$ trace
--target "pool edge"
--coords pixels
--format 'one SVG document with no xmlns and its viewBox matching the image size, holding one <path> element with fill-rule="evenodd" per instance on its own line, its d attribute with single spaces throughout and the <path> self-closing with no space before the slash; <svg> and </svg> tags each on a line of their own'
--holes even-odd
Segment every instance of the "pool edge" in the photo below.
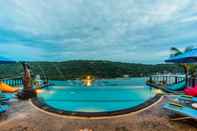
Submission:
<svg viewBox="0 0 197 131">
<path fill-rule="evenodd" d="M 59 110 L 52 107 L 50 107 L 50 106 L 40 102 L 37 98 L 30 99 L 30 101 L 31 105 L 40 111 L 41 111 L 50 115 L 56 116 L 59 117 L 69 118 L 86 119 L 101 119 L 106 118 L 119 117 L 123 116 L 137 113 L 145 110 L 151 107 L 156 104 L 162 100 L 163 96 L 159 94 L 157 94 L 152 98 L 144 102 L 144 103 L 134 107 L 121 110 L 114 111 L 108 112 L 100 112 L 96 113 L 88 112 L 75 112 Z"/>
</svg>

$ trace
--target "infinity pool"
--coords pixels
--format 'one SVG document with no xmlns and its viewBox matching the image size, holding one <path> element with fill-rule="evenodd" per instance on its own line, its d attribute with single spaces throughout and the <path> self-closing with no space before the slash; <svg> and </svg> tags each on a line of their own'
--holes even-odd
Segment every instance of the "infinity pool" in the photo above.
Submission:
<svg viewBox="0 0 197 131">
<path fill-rule="evenodd" d="M 97 114 L 101 113 L 102 114 L 109 113 L 107 114 L 121 112 L 128 110 L 136 109 L 140 106 L 141 108 L 146 103 L 156 96 L 154 89 L 147 86 L 140 84 L 134 84 L 129 80 L 97 80 L 92 86 L 88 87 L 84 86 L 78 81 L 65 81 L 64 85 L 58 86 L 52 86 L 47 88 L 43 90 L 38 94 L 37 101 L 42 108 L 43 104 L 46 110 L 46 108 L 53 111 L 53 112 L 57 112 L 81 115 L 84 113 L 85 115 L 90 114 Z"/>
</svg>

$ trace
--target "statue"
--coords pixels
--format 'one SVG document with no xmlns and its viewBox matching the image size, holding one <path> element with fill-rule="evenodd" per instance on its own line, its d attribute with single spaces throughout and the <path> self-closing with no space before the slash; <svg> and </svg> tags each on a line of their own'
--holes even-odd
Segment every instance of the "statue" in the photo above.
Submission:
<svg viewBox="0 0 197 131">
<path fill-rule="evenodd" d="M 32 84 L 31 74 L 30 67 L 28 64 L 23 62 L 22 64 L 23 66 L 24 72 L 23 83 L 24 87 L 23 85 L 23 90 L 17 94 L 18 98 L 21 99 L 25 99 L 23 100 L 28 99 L 34 97 L 36 97 L 36 91 L 31 87 L 33 87 Z"/>
<path fill-rule="evenodd" d="M 28 64 L 24 63 L 22 63 L 24 71 L 24 75 L 23 80 L 24 89 L 27 90 L 32 89 L 32 81 L 31 83 L 32 79 L 31 81 L 31 75 L 30 66 Z"/>
</svg>

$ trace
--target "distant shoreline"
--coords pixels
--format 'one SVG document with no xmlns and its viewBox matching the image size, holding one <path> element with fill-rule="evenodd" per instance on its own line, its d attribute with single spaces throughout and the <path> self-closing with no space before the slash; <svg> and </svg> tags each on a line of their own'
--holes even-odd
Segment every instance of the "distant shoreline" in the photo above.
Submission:
<svg viewBox="0 0 197 131">
<path fill-rule="evenodd" d="M 71 80 L 75 79 L 80 78 L 85 75 L 90 75 L 94 76 L 98 79 L 122 79 L 140 77 L 146 77 L 155 74 L 165 74 L 170 73 L 174 74 L 179 73 L 183 73 L 184 71 L 180 66 L 173 64 L 167 64 L 149 65 L 145 64 L 127 63 L 116 62 L 106 61 L 85 61 L 79 60 L 81 61 L 76 61 L 54 62 L 29 62 L 30 67 L 32 72 L 34 76 L 38 74 L 40 75 L 42 79 L 63 80 Z M 18 63 L 13 64 L 5 65 L 0 65 L 0 78 L 20 76 L 22 76 L 23 72 L 22 64 Z"/>
</svg>

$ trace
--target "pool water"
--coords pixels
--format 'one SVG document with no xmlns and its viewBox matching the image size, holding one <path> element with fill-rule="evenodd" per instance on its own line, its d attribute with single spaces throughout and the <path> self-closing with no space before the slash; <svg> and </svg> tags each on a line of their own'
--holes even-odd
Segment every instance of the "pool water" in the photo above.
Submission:
<svg viewBox="0 0 197 131">
<path fill-rule="evenodd" d="M 147 86 L 145 86 L 144 79 L 136 80 L 132 79 L 124 80 L 119 79 L 119 80 L 115 79 L 117 80 L 98 80 L 90 87 L 83 86 L 80 81 L 61 81 L 63 82 L 58 81 L 54 81 L 56 84 L 56 86 L 52 86 L 44 89 L 41 93 L 38 94 L 38 99 L 41 100 L 47 105 L 52 108 L 64 111 L 73 112 L 88 112 L 92 113 L 103 112 L 110 112 L 122 110 L 130 108 L 135 107 L 142 104 L 155 96 L 155 90 Z"/>
</svg>

